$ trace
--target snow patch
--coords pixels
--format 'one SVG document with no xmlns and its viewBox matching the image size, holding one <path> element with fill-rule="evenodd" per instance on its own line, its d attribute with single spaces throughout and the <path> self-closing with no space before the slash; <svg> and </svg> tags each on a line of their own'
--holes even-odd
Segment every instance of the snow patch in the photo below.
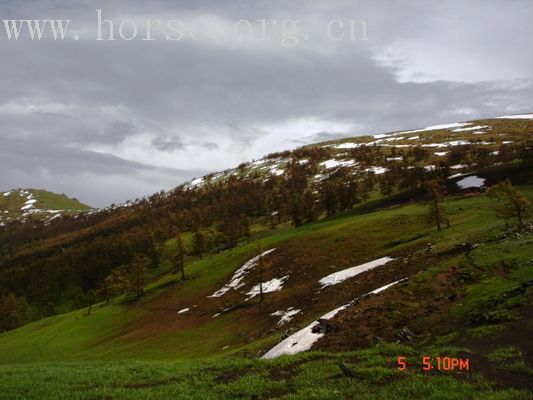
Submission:
<svg viewBox="0 0 533 400">
<path fill-rule="evenodd" d="M 400 133 L 414 133 L 428 131 L 438 130 L 445 129 L 458 128 L 472 124 L 470 123 L 452 123 L 450 124 L 445 124 L 432 126 L 420 129 L 415 130 L 403 131 Z"/>
<path fill-rule="evenodd" d="M 185 308 L 180 310 L 176 313 L 178 314 L 182 314 L 190 310 L 190 308 Z"/>
<path fill-rule="evenodd" d="M 352 149 L 361 146 L 361 144 L 357 143 L 349 142 L 347 143 L 343 143 L 333 147 L 336 149 Z"/>
<path fill-rule="evenodd" d="M 195 186 L 201 185 L 203 183 L 204 179 L 202 178 L 197 178 L 193 180 L 190 183 L 190 185 Z"/>
<path fill-rule="evenodd" d="M 321 279 L 319 282 L 322 286 L 322 288 L 338 284 L 348 279 L 367 271 L 386 264 L 395 259 L 387 256 L 366 263 L 333 273 Z"/>
<path fill-rule="evenodd" d="M 273 359 L 283 355 L 290 355 L 309 350 L 317 340 L 325 335 L 322 333 L 313 333 L 313 328 L 319 325 L 319 321 L 315 321 L 305 327 L 282 341 L 275 346 L 262 356 L 262 359 Z M 391 283 L 376 289 L 360 297 L 349 303 L 335 309 L 323 315 L 320 319 L 331 319 L 339 312 L 347 308 L 360 299 L 369 295 L 378 294 L 404 280 L 402 279 Z"/>
<path fill-rule="evenodd" d="M 422 147 L 428 147 L 433 148 L 433 147 L 437 148 L 455 146 L 463 145 L 467 145 L 471 143 L 469 141 L 461 140 L 455 140 L 457 141 L 452 141 L 440 143 L 422 144 Z"/>
<path fill-rule="evenodd" d="M 466 166 L 468 165 L 461 164 L 458 164 L 450 166 L 450 169 L 460 169 L 468 167 Z"/>
<path fill-rule="evenodd" d="M 469 131 L 478 130 L 488 128 L 488 126 L 475 125 L 477 126 L 470 127 L 453 129 L 452 131 L 454 132 L 458 132 Z"/>
<path fill-rule="evenodd" d="M 279 278 L 275 278 L 269 281 L 262 283 L 262 290 L 264 294 L 273 292 L 281 290 L 283 287 L 284 282 L 288 277 L 288 275 Z M 246 293 L 249 297 L 245 300 L 249 300 L 255 296 L 260 294 L 260 284 L 256 284 L 250 291 Z"/>
<path fill-rule="evenodd" d="M 376 134 L 378 135 L 373 135 L 374 138 L 379 139 L 386 138 L 392 136 L 392 134 Z"/>
<path fill-rule="evenodd" d="M 518 115 L 513 115 L 497 117 L 497 119 L 533 119 L 533 114 L 516 114 Z"/>
<path fill-rule="evenodd" d="M 284 310 L 280 310 L 270 314 L 272 316 L 279 316 L 281 317 L 277 324 L 278 325 L 283 325 L 291 321 L 294 316 L 298 314 L 303 310 L 299 309 L 294 309 L 294 307 L 289 307 L 288 309 Z"/>
<path fill-rule="evenodd" d="M 252 268 L 257 264 L 260 258 L 265 256 L 269 254 L 275 250 L 275 248 L 264 251 L 264 252 L 259 255 L 254 257 L 242 265 L 234 274 L 229 283 L 208 297 L 220 297 L 226 293 L 231 289 L 237 289 L 243 286 L 244 284 L 243 280 L 245 276 L 249 271 Z"/>
<path fill-rule="evenodd" d="M 462 179 L 457 182 L 457 184 L 461 189 L 465 189 L 474 187 L 476 188 L 480 188 L 484 185 L 485 179 L 474 175 L 473 176 L 469 176 Z"/>
<path fill-rule="evenodd" d="M 334 168 L 338 167 L 343 166 L 345 167 L 354 165 L 354 160 L 338 161 L 340 160 L 331 159 L 318 164 L 328 169 Z"/>
<path fill-rule="evenodd" d="M 379 175 L 384 173 L 388 171 L 388 169 L 380 166 L 373 166 L 368 168 L 364 171 L 368 172 L 372 172 L 376 175 Z"/>
</svg>

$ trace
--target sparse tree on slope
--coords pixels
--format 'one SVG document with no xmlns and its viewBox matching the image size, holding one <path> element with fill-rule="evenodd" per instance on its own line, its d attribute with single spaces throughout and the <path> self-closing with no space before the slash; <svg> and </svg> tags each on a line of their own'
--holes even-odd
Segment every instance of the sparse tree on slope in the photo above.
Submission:
<svg viewBox="0 0 533 400">
<path fill-rule="evenodd" d="M 181 273 L 181 280 L 185 280 L 184 257 L 185 257 L 184 250 L 184 244 L 181 232 L 178 231 L 176 238 L 176 259 L 174 265 L 174 273 L 178 273 L 178 269 Z"/>
<path fill-rule="evenodd" d="M 492 196 L 496 197 L 500 203 L 499 207 L 497 209 L 498 215 L 506 219 L 513 218 L 517 218 L 519 229 L 522 230 L 524 226 L 524 218 L 530 206 L 531 208 L 531 203 L 521 192 L 521 191 L 513 186 L 509 179 L 507 179 L 491 187 L 490 191 Z"/>
<path fill-rule="evenodd" d="M 429 206 L 428 219 L 431 223 L 435 223 L 438 231 L 441 231 L 443 223 L 448 222 L 446 217 L 446 213 L 442 203 L 444 197 L 446 192 L 444 186 L 440 184 L 437 180 L 433 180 L 426 182 L 425 187 L 429 201 Z"/>
<path fill-rule="evenodd" d="M 102 287 L 102 294 L 105 298 L 107 303 L 109 303 L 111 298 L 125 293 L 131 290 L 131 282 L 128 277 L 123 268 L 116 268 L 105 278 Z"/>
<path fill-rule="evenodd" d="M 205 251 L 205 237 L 201 230 L 196 230 L 194 234 L 192 243 L 193 247 L 193 253 L 201 259 L 203 258 L 203 254 Z"/>
<path fill-rule="evenodd" d="M 14 329 L 24 324 L 27 320 L 27 313 L 28 305 L 24 300 L 17 297 L 12 292 L 6 292 L 0 299 L 0 332 Z"/>
<path fill-rule="evenodd" d="M 258 273 L 259 281 L 259 295 L 260 303 L 264 302 L 263 282 L 266 269 L 270 268 L 270 264 L 262 255 L 263 251 L 264 253 L 263 246 L 259 244 L 255 246 L 254 252 L 254 256 L 259 256 L 256 267 Z"/>
<path fill-rule="evenodd" d="M 133 287 L 135 291 L 137 297 L 140 297 L 144 295 L 144 288 L 146 280 L 146 269 L 149 262 L 148 258 L 142 254 L 136 254 L 133 259 L 133 266 L 132 277 Z"/>
</svg>

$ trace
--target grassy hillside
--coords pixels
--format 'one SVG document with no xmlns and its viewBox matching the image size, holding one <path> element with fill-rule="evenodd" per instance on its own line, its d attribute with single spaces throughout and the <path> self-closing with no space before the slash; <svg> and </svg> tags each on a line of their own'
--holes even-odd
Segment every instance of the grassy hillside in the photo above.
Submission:
<svg viewBox="0 0 533 400">
<path fill-rule="evenodd" d="M 76 199 L 70 198 L 64 194 L 56 194 L 45 190 L 31 189 L 16 189 L 6 192 L 0 192 L 0 224 L 6 224 L 11 221 L 18 220 L 24 220 L 28 218 L 35 218 L 47 221 L 64 214 L 66 215 L 75 212 L 91 210 L 90 207 L 80 202 Z"/>
<path fill-rule="evenodd" d="M 32 364 L 21 364 L 10 366 L 0 366 L 0 398 L 11 399 L 31 398 L 108 399 L 153 399 L 166 398 L 189 399 L 344 399 L 395 399 L 399 398 L 420 399 L 471 399 L 504 400 L 531 399 L 531 394 L 526 389 L 504 388 L 495 389 L 492 385 L 476 373 L 454 372 L 422 372 L 420 368 L 414 368 L 404 371 L 395 370 L 395 362 L 398 354 L 409 354 L 411 360 L 418 360 L 425 355 L 448 354 L 462 354 L 459 350 L 446 347 L 436 347 L 427 352 L 421 352 L 404 345 L 385 345 L 365 350 L 346 353 L 311 353 L 270 361 L 236 358 L 217 360 L 160 362 L 133 361 L 121 362 L 91 362 Z M 336 364 L 340 361 L 347 363 L 356 373 L 357 379 L 347 379 Z"/>
<path fill-rule="evenodd" d="M 276 214 L 251 219 L 249 236 L 240 237 L 232 248 L 215 244 L 200 256 L 192 251 L 197 232 L 182 231 L 186 279 L 171 271 L 178 259 L 176 236 L 170 235 L 157 242 L 155 230 L 142 237 L 154 242 L 149 248 L 156 263 L 148 268 L 144 295 L 121 294 L 108 302 L 101 298 L 91 306 L 69 312 L 66 306 L 59 313 L 0 334 L 0 398 L 168 398 L 322 398 L 447 398 L 530 399 L 533 379 L 533 313 L 533 230 L 530 213 L 519 232 L 516 219 L 499 215 L 500 201 L 484 188 L 462 188 L 457 184 L 466 176 L 474 176 L 489 187 L 508 177 L 528 200 L 533 200 L 533 174 L 527 156 L 528 123 L 491 120 L 492 129 L 506 129 L 518 144 L 510 157 L 501 146 L 501 161 L 460 166 L 461 175 L 444 178 L 448 195 L 441 201 L 448 220 L 439 232 L 427 216 L 431 201 L 410 192 L 409 187 L 384 195 L 375 181 L 366 199 L 348 210 L 324 215 L 295 228 L 287 218 L 271 223 Z M 132 221 L 150 220 L 149 228 L 164 223 L 148 202 L 100 214 L 97 227 L 83 221 L 80 228 L 44 231 L 49 239 L 22 244 L 18 257 L 22 261 L 38 244 L 45 255 L 50 244 L 63 246 L 54 260 L 62 261 L 67 248 L 80 249 L 88 236 L 91 250 L 102 248 L 121 229 L 140 229 Z M 329 312 L 347 304 L 332 317 L 315 324 L 316 332 L 311 333 L 310 352 L 268 360 L 258 359 L 280 342 Z M 469 370 L 423 370 L 423 356 L 442 357 L 469 359 Z M 388 256 L 385 264 L 326 286 L 320 283 L 327 276 Z M 429 144 L 449 140 L 449 135 L 468 135 L 473 131 L 451 132 L 449 127 L 423 138 L 423 132 L 409 132 L 395 144 L 416 140 Z M 252 257 L 263 250 L 270 250 L 263 260 L 235 275 Z M 355 371 L 355 379 L 346 378 L 336 364 L 342 360 Z M 339 147 L 339 154 L 357 141 L 350 139 L 321 145 Z M 413 168 L 427 169 L 441 155 L 432 155 Z M 117 253 L 91 252 L 91 263 Z M 266 287 L 263 301 L 253 293 L 261 281 Z M 406 357 L 407 371 L 398 371 L 398 357 Z M 368 294 L 391 283 L 398 283 L 376 294 Z M 132 245 L 126 241 L 118 243 L 128 252 Z M 285 321 L 279 317 L 291 310 L 295 312 Z M 93 234 L 105 226 L 105 237 Z M 242 180 L 259 178 L 246 178 L 246 168 L 241 167 Z M 206 234 L 215 236 L 219 231 L 210 228 Z M 308 163 L 320 166 L 320 159 Z M 125 230 L 130 237 L 135 230 Z"/>
</svg>

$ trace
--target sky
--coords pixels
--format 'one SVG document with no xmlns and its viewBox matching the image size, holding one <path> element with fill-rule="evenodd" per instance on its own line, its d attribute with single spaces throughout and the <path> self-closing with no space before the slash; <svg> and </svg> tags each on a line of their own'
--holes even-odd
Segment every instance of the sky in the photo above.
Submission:
<svg viewBox="0 0 533 400">
<path fill-rule="evenodd" d="M 0 1 L 0 192 L 16 188 L 40 188 L 70 195 L 99 208 L 174 187 L 187 180 L 214 171 L 229 168 L 273 152 L 335 138 L 371 134 L 533 111 L 533 23 L 533 0 L 443 1 L 309 1 L 255 0 L 115 1 L 111 2 L 54 0 Z M 51 30 L 45 31 L 41 40 L 31 39 L 23 24 L 19 40 L 9 39 L 4 20 L 34 20 L 59 19 L 70 20 L 64 40 L 54 40 Z"/>
</svg>

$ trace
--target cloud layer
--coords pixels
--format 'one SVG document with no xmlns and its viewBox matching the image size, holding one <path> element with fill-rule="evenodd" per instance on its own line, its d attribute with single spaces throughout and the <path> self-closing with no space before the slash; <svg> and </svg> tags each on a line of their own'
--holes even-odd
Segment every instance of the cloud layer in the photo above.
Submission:
<svg viewBox="0 0 533 400">
<path fill-rule="evenodd" d="M 533 14 L 531 1 L 448 2 L 431 8 L 425 1 L 410 1 L 393 5 L 384 1 L 338 1 L 333 5 L 325 2 L 237 1 L 230 6 L 219 1 L 151 2 L 115 2 L 111 5 L 51 0 L 31 2 L 6 1 L 0 4 L 1 19 L 71 18 L 70 28 L 80 39 L 8 40 L 0 24 L 0 191 L 16 187 L 38 187 L 67 193 L 95 206 L 102 206 L 173 187 L 189 178 L 234 165 L 269 152 L 336 137 L 388 131 L 533 110 L 533 48 L 527 43 L 533 35 L 533 27 L 527 19 Z M 184 33 L 208 36 L 203 40 L 143 41 L 145 20 L 179 20 Z M 135 40 L 95 41 L 97 9 L 117 27 L 125 18 L 134 21 L 142 32 Z M 367 40 L 350 41 L 350 20 L 365 20 Z M 282 22 L 296 19 L 300 21 L 290 43 L 296 46 L 284 46 Z M 235 22 L 244 19 L 250 20 L 256 36 L 234 35 Z M 259 40 L 262 19 L 277 21 L 269 26 L 266 40 Z M 332 25 L 336 40 L 327 37 L 328 22 L 340 20 Z M 154 29 L 154 37 L 162 37 L 170 31 L 165 27 Z"/>
</svg>

